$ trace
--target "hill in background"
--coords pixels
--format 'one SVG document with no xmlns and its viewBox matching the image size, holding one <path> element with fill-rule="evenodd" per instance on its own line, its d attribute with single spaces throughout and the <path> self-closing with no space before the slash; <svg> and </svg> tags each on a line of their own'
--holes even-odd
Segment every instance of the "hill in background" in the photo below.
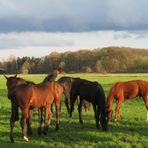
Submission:
<svg viewBox="0 0 148 148">
<path fill-rule="evenodd" d="M 0 68 L 6 69 L 7 73 L 17 73 L 15 72 L 22 73 L 47 73 L 54 69 L 58 67 L 62 67 L 64 71 L 69 73 L 76 72 L 92 72 L 107 73 L 111 73 L 126 72 L 124 73 L 133 72 L 148 72 L 148 50 L 144 49 L 138 49 L 126 47 L 106 47 L 106 48 L 90 50 L 81 50 L 73 52 L 69 51 L 69 52 L 60 53 L 54 52 L 42 58 L 29 57 L 17 58 L 18 59 L 13 58 L 10 60 L 5 62 L 1 62 L 0 64 Z"/>
</svg>

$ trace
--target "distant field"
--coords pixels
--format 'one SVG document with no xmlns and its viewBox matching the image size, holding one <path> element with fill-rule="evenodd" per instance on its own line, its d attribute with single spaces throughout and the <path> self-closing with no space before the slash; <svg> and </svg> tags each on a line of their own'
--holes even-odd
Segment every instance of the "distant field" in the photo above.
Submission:
<svg viewBox="0 0 148 148">
<path fill-rule="evenodd" d="M 12 147 L 16 148 L 21 147 L 19 148 L 26 147 L 24 148 L 35 147 L 60 147 L 58 148 L 65 147 L 91 147 L 106 148 L 110 147 L 115 148 L 115 147 L 128 148 L 132 147 L 141 148 L 143 147 L 148 148 L 148 122 L 145 121 L 146 117 L 146 109 L 142 98 L 137 98 L 133 100 L 125 102 L 122 106 L 120 111 L 122 120 L 118 122 L 113 121 L 109 123 L 109 132 L 102 132 L 101 128 L 98 130 L 96 129 L 95 124 L 94 115 L 92 105 L 89 112 L 83 112 L 83 117 L 84 123 L 83 127 L 79 124 L 77 107 L 75 104 L 75 110 L 73 114 L 73 118 L 71 123 L 68 122 L 68 115 L 64 103 L 62 103 L 62 108 L 60 124 L 60 129 L 57 133 L 55 130 L 55 118 L 54 116 L 49 129 L 47 136 L 38 136 L 37 133 L 38 120 L 37 115 L 37 110 L 34 114 L 33 125 L 33 131 L 34 133 L 29 142 L 27 143 L 23 141 L 22 134 L 20 128 L 19 122 L 16 122 L 16 125 L 14 129 L 15 144 L 11 144 L 9 140 L 9 130 L 10 106 L 10 102 L 7 98 L 6 79 L 0 74 L 0 147 L 4 148 L 5 147 Z M 106 95 L 107 95 L 112 84 L 117 81 L 122 81 L 140 79 L 148 81 L 148 74 L 108 74 L 104 75 L 98 74 L 68 74 L 70 75 L 65 74 L 59 76 L 66 76 L 79 77 L 93 81 L 98 81 L 103 87 L 105 91 Z M 33 81 L 37 83 L 41 82 L 46 75 L 18 75 L 25 79 Z M 115 109 L 115 101 L 113 107 Z"/>
</svg>

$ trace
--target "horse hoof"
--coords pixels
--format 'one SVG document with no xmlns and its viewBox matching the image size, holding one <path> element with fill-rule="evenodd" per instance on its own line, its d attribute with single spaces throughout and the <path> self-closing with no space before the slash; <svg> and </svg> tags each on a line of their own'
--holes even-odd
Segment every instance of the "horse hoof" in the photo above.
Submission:
<svg viewBox="0 0 148 148">
<path fill-rule="evenodd" d="M 10 139 L 12 144 L 13 142 L 14 144 L 14 139 Z"/>
<path fill-rule="evenodd" d="M 26 142 L 28 142 L 30 140 L 25 136 L 23 137 Z"/>
<path fill-rule="evenodd" d="M 116 117 L 114 121 L 117 122 L 118 120 Z"/>
<path fill-rule="evenodd" d="M 96 128 L 99 129 L 99 125 L 96 125 Z"/>
<path fill-rule="evenodd" d="M 38 135 L 41 136 L 42 134 L 42 132 L 38 130 Z"/>
<path fill-rule="evenodd" d="M 31 131 L 28 131 L 28 135 L 31 136 L 33 135 L 32 129 Z"/>
<path fill-rule="evenodd" d="M 56 131 L 60 130 L 59 129 L 59 126 L 57 124 L 56 126 Z"/>
<path fill-rule="evenodd" d="M 70 123 L 72 123 L 72 119 L 70 117 L 68 121 Z"/>
<path fill-rule="evenodd" d="M 43 130 L 43 134 L 46 135 L 47 135 L 47 131 Z"/>
</svg>

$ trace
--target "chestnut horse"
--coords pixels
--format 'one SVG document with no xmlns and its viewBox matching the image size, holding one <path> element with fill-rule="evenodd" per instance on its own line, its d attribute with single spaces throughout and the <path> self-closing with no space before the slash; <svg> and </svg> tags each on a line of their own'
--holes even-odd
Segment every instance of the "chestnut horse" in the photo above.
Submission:
<svg viewBox="0 0 148 148">
<path fill-rule="evenodd" d="M 14 124 L 16 120 L 17 119 L 13 117 L 18 117 L 14 114 L 16 114 L 16 106 L 18 109 L 18 105 L 21 109 L 22 113 L 22 128 L 23 136 L 25 141 L 28 141 L 28 139 L 26 131 L 26 120 L 28 117 L 28 111 L 34 108 L 41 108 L 45 107 L 45 123 L 43 133 L 47 135 L 48 127 L 51 117 L 51 111 L 50 113 L 51 108 L 51 104 L 55 101 L 56 107 L 56 119 L 57 117 L 56 125 L 56 129 L 60 128 L 59 127 L 59 123 L 60 105 L 63 92 L 63 87 L 57 83 L 53 82 L 45 82 L 38 84 L 23 84 L 13 87 L 12 86 L 14 85 L 10 84 L 16 81 L 12 81 L 12 77 L 10 82 L 10 78 L 6 77 L 7 81 L 8 95 L 11 99 L 11 107 L 12 109 L 10 121 L 10 127 L 11 129 L 10 134 L 10 138 L 11 142 L 14 142 L 13 133 Z M 13 79 L 16 79 L 15 76 Z"/>
<path fill-rule="evenodd" d="M 107 109 L 110 120 L 111 119 L 113 111 L 112 112 L 112 108 L 113 100 L 115 99 L 117 100 L 116 104 L 115 115 L 115 120 L 116 122 L 119 118 L 120 120 L 120 113 L 119 111 L 122 104 L 124 100 L 128 99 L 132 99 L 138 96 L 141 97 L 143 97 L 143 99 L 147 109 L 147 121 L 148 119 L 148 82 L 141 80 L 131 80 L 133 81 L 119 82 L 115 83 L 112 87 L 108 95 L 107 100 Z"/>
</svg>

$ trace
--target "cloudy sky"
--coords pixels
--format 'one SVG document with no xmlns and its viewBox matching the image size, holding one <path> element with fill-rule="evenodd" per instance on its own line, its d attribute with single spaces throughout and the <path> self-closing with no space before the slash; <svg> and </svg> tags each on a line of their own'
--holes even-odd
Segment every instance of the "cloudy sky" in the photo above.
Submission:
<svg viewBox="0 0 148 148">
<path fill-rule="evenodd" d="M 93 0 L 89 1 L 83 0 L 0 0 L 0 60 L 6 59 L 12 54 L 20 57 L 25 56 L 34 56 L 38 57 L 46 55 L 54 51 L 62 52 L 68 50 L 88 49 L 89 48 L 91 49 L 108 46 L 127 46 L 141 48 L 148 48 L 148 15 L 147 11 L 148 5 L 148 1 L 144 0 Z"/>
</svg>

